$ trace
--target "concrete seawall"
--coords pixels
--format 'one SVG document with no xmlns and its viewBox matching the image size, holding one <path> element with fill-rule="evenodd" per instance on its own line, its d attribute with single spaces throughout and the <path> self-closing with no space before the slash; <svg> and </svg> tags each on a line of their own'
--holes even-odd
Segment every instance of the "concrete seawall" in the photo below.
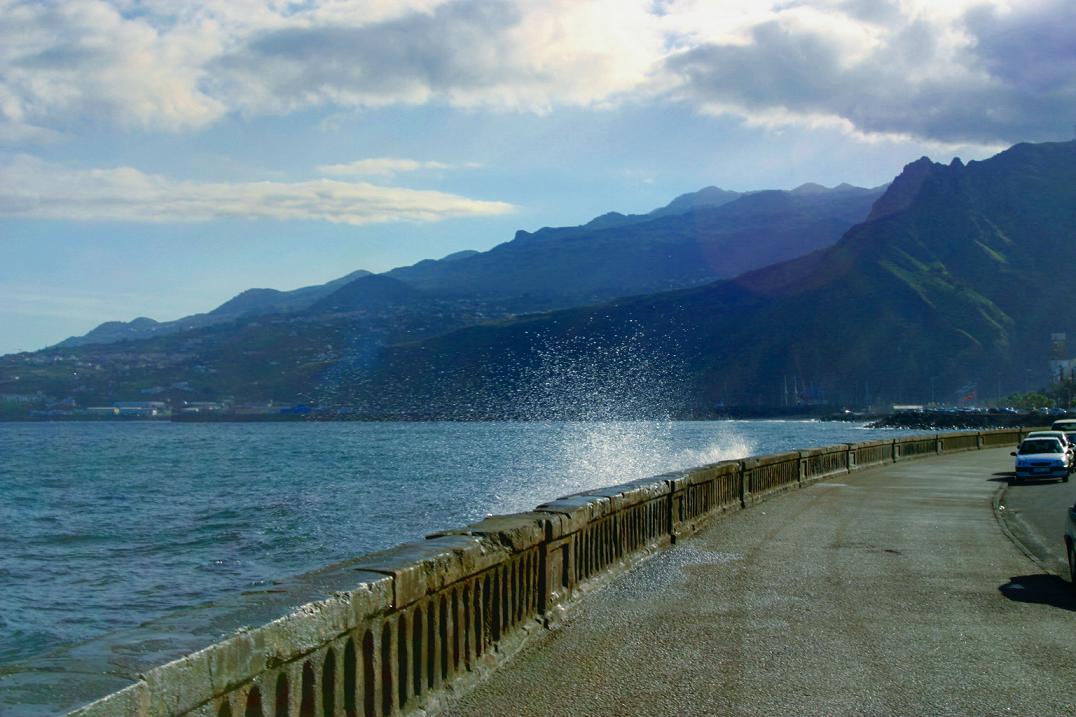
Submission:
<svg viewBox="0 0 1076 717">
<path fill-rule="evenodd" d="M 553 626 L 580 596 L 655 552 L 696 531 L 721 513 L 739 510 L 822 479 L 873 466 L 948 453 L 1017 444 L 1025 431 L 1007 430 L 934 434 L 829 447 L 725 462 L 572 495 L 539 505 L 533 512 L 495 517 L 348 562 L 355 587 L 301 606 L 284 617 L 143 673 L 138 683 L 70 713 L 82 716 L 136 715 L 143 717 L 213 716 L 384 716 L 437 712 L 519 649 L 529 638 Z"/>
</svg>

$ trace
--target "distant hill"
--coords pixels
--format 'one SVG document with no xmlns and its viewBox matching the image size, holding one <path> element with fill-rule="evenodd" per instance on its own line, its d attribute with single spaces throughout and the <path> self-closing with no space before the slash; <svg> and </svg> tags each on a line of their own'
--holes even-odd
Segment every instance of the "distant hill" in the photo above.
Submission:
<svg viewBox="0 0 1076 717">
<path fill-rule="evenodd" d="M 367 270 L 357 270 L 339 278 L 320 285 L 309 286 L 289 291 L 280 291 L 272 289 L 248 289 L 210 312 L 209 316 L 231 316 L 286 312 L 306 309 L 314 303 L 341 287 L 354 280 L 372 275 Z"/>
<path fill-rule="evenodd" d="M 412 411 L 510 413 L 552 346 L 571 345 L 577 365 L 588 368 L 607 360 L 609 346 L 623 345 L 640 356 L 674 356 L 686 399 L 698 409 L 724 403 L 777 405 L 799 399 L 862 404 L 929 400 L 932 390 L 944 401 L 961 387 L 987 397 L 1048 379 L 1049 334 L 1062 331 L 1076 337 L 1076 317 L 1064 309 L 1076 303 L 1076 241 L 1076 143 L 1019 144 L 986 161 L 941 165 L 922 159 L 909 165 L 875 204 L 870 220 L 850 229 L 836 245 L 799 258 L 702 287 L 623 300 L 604 306 L 560 311 L 501 324 L 477 326 L 390 349 L 380 363 L 370 389 Z M 789 198 L 762 193 L 726 205 L 725 209 L 747 199 L 782 206 Z"/>
<path fill-rule="evenodd" d="M 360 310 L 366 291 L 384 301 L 391 290 L 395 302 L 417 301 L 414 310 L 422 310 L 428 298 L 480 304 L 480 315 L 488 317 L 548 310 L 700 284 L 803 254 L 833 243 L 847 228 L 865 217 L 882 188 L 864 189 L 844 185 L 831 189 L 812 184 L 812 190 L 741 193 L 711 187 L 679 196 L 666 206 L 642 215 L 605 214 L 581 226 L 518 231 L 514 239 L 485 252 L 463 251 L 386 272 L 389 282 L 367 282 L 370 272 L 359 270 L 324 284 L 285 291 L 266 288 L 248 289 L 213 310 L 162 323 L 144 317 L 130 322 L 108 321 L 82 336 L 69 338 L 56 345 L 61 348 L 142 339 L 196 329 L 260 315 Z M 327 302 L 327 298 L 354 282 L 357 286 Z"/>
<path fill-rule="evenodd" d="M 407 306 L 414 305 L 425 298 L 423 293 L 396 279 L 383 275 L 369 275 L 356 278 L 344 284 L 331 293 L 321 298 L 307 309 L 308 313 L 314 314 L 326 312 L 344 312 L 376 308 L 380 309 L 391 306 Z"/>
<path fill-rule="evenodd" d="M 170 334 L 232 321 L 240 317 L 299 311 L 308 308 L 321 298 L 330 294 L 340 287 L 358 278 L 371 275 L 368 271 L 358 270 L 321 285 L 308 286 L 289 291 L 262 288 L 248 289 L 207 313 L 188 316 L 174 321 L 160 322 L 142 316 L 129 322 L 112 321 L 103 323 L 83 336 L 71 337 L 56 344 L 56 348 L 69 348 L 78 346 L 135 340 Z"/>
<path fill-rule="evenodd" d="M 163 325 L 159 322 L 149 317 L 139 317 L 127 322 L 119 321 L 109 321 L 101 324 L 82 336 L 78 337 L 71 337 L 57 344 L 56 347 L 71 347 L 85 344 L 102 343 L 108 343 L 143 338 L 155 334 Z"/>
<path fill-rule="evenodd" d="M 544 228 L 532 233 L 519 231 L 513 240 L 487 251 L 451 261 L 428 261 L 390 271 L 387 275 L 422 290 L 448 296 L 472 296 L 503 302 L 511 311 L 526 312 L 600 302 L 615 298 L 701 284 L 799 256 L 834 243 L 850 226 L 864 219 L 883 190 L 845 187 L 830 190 L 819 186 L 817 191 L 767 191 L 742 194 L 712 187 L 678 198 L 663 208 L 645 215 L 606 214 L 578 227 Z"/>
<path fill-rule="evenodd" d="M 681 214 L 694 210 L 705 208 L 716 208 L 732 202 L 744 195 L 739 192 L 726 190 L 713 186 L 708 186 L 698 191 L 681 195 L 677 197 L 664 207 L 651 211 L 647 216 L 651 218 Z"/>
</svg>

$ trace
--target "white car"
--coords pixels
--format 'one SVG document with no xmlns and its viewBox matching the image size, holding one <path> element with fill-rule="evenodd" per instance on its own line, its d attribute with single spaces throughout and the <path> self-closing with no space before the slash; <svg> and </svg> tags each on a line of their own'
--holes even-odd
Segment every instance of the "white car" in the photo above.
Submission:
<svg viewBox="0 0 1076 717">
<path fill-rule="evenodd" d="M 1072 469 L 1071 454 L 1067 445 L 1062 443 L 1062 439 L 1053 436 L 1029 437 L 1022 441 L 1017 451 L 1011 453 L 1015 458 L 1015 480 L 1055 478 L 1067 483 Z"/>
<path fill-rule="evenodd" d="M 1069 459 L 1070 465 L 1076 465 L 1076 444 L 1071 440 L 1066 432 L 1062 430 L 1045 430 L 1041 431 L 1033 431 L 1028 433 L 1024 438 L 1043 438 L 1050 437 L 1057 438 L 1066 449 L 1069 455 Z"/>
</svg>

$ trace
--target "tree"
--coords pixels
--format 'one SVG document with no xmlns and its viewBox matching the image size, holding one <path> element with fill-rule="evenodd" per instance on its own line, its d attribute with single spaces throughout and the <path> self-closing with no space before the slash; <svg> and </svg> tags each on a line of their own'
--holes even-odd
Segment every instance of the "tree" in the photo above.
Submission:
<svg viewBox="0 0 1076 717">
<path fill-rule="evenodd" d="M 1054 406 L 1056 402 L 1054 398 L 1042 392 L 1030 392 L 1026 393 L 1015 393 L 1002 400 L 1005 405 L 1025 410 L 1033 410 L 1038 408 Z"/>
</svg>

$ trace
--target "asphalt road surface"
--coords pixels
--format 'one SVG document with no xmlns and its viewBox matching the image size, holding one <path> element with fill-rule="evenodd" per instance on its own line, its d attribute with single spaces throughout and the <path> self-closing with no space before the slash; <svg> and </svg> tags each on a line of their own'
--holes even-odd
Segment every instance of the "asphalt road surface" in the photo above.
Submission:
<svg viewBox="0 0 1076 717">
<path fill-rule="evenodd" d="M 1008 538 L 991 505 L 1010 464 L 1009 449 L 992 449 L 906 462 L 837 477 L 717 520 L 702 532 L 636 567 L 575 604 L 562 627 L 535 641 L 446 712 L 455 715 L 1076 715 L 1076 601 L 1065 580 L 1045 572 Z"/>
<path fill-rule="evenodd" d="M 1076 501 L 1076 474 L 1066 484 L 1052 480 L 1038 480 L 1013 481 L 1013 457 L 1006 455 L 1007 464 L 1000 464 L 994 476 L 999 482 L 1008 483 L 1002 495 L 1000 512 L 1013 535 L 1046 570 L 1066 578 L 1070 578 L 1063 540 L 1067 511 Z"/>
</svg>

